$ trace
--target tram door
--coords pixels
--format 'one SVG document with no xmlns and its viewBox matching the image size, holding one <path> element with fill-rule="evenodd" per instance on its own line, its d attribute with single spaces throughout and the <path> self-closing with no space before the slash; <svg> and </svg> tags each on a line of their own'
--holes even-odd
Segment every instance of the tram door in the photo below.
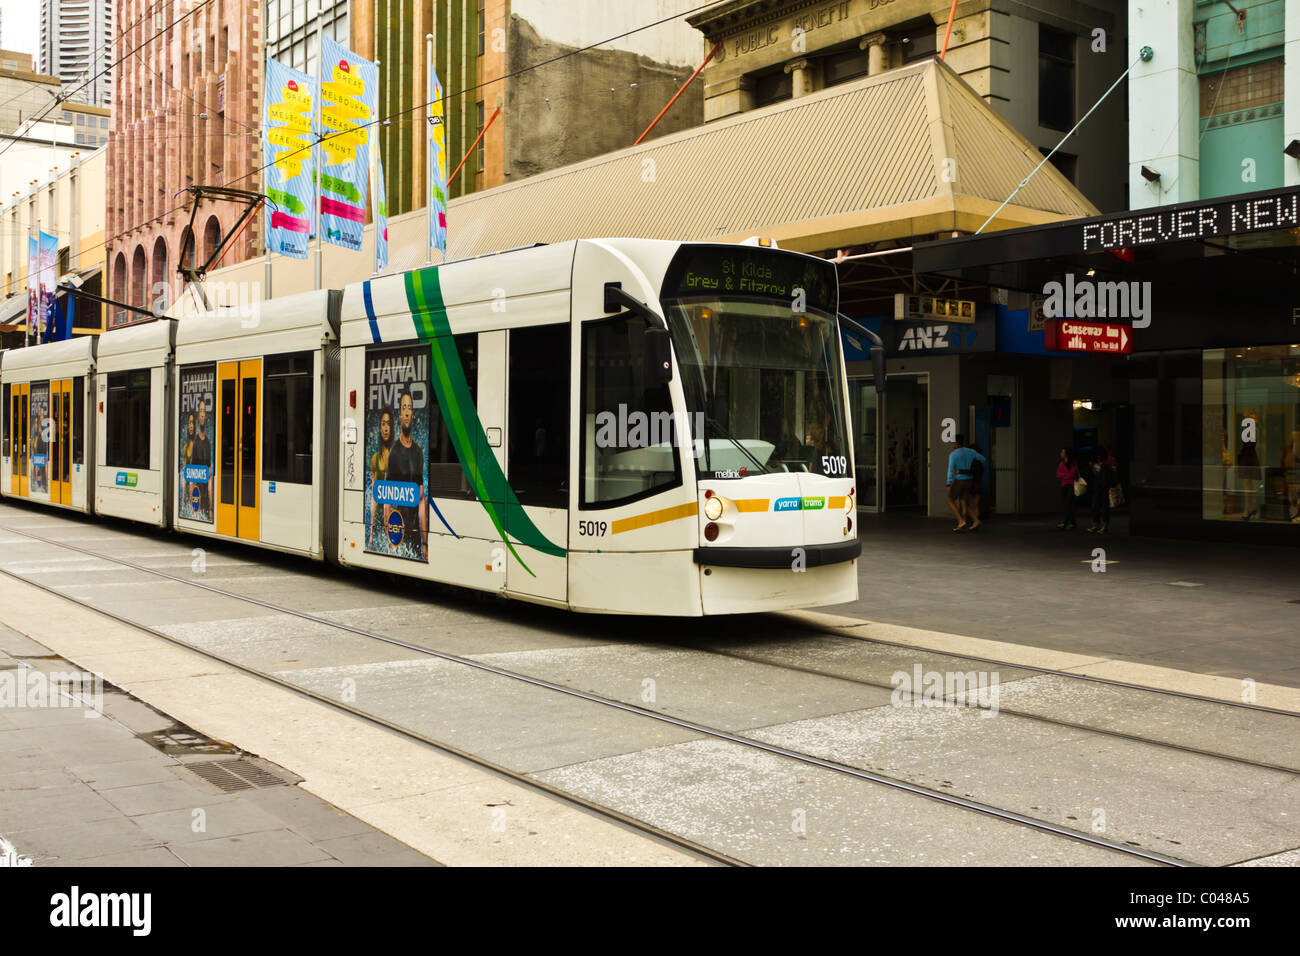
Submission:
<svg viewBox="0 0 1300 956">
<path fill-rule="evenodd" d="M 260 403 L 261 359 L 236 362 L 219 363 L 217 373 L 218 404 L 217 439 L 217 483 L 216 528 L 218 534 L 259 541 L 260 427 Z"/>
<path fill-rule="evenodd" d="M 52 424 L 51 437 L 47 453 L 51 502 L 70 506 L 72 502 L 71 479 L 71 444 L 72 380 L 55 381 L 50 382 L 51 420 Z"/>
<path fill-rule="evenodd" d="M 29 398 L 30 384 L 12 384 L 10 429 L 12 438 L 11 481 L 11 493 L 18 496 L 27 497 L 29 493 L 28 482 L 28 463 Z"/>
</svg>

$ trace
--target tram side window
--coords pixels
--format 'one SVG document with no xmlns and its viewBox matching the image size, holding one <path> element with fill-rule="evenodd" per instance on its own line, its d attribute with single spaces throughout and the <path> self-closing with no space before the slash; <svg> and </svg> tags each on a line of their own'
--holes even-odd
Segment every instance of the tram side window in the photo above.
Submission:
<svg viewBox="0 0 1300 956">
<path fill-rule="evenodd" d="M 580 458 L 580 508 L 610 507 L 627 503 L 682 484 L 681 468 L 673 436 L 670 393 L 666 384 L 647 385 L 645 370 L 645 320 L 629 314 L 582 325 L 581 437 Z"/>
<path fill-rule="evenodd" d="M 0 420 L 0 433 L 2 433 L 2 447 L 0 447 L 0 456 L 10 457 L 10 444 L 11 438 L 10 434 L 11 396 L 12 386 L 3 386 L 3 416 Z"/>
<path fill-rule="evenodd" d="M 568 508 L 570 357 L 570 326 L 566 323 L 511 330 L 509 334 L 509 428 L 508 469 L 509 481 L 521 504 L 557 508 Z"/>
<path fill-rule="evenodd" d="M 292 354 L 268 357 L 265 365 L 262 480 L 310 485 L 312 479 L 313 437 L 314 433 L 313 352 L 301 352 Z"/>
<path fill-rule="evenodd" d="M 476 491 L 466 476 L 453 442 L 451 434 L 437 398 L 437 392 L 431 387 L 429 391 L 430 422 L 429 479 L 429 497 L 478 499 Z M 453 340 L 464 372 L 472 403 L 477 403 L 478 337 L 475 333 L 456 335 Z M 395 429 L 400 432 L 400 419 Z"/>
<path fill-rule="evenodd" d="M 148 369 L 109 373 L 106 409 L 106 447 L 105 462 L 108 467 L 148 468 L 150 453 L 150 419 L 151 375 Z"/>
<path fill-rule="evenodd" d="M 74 379 L 73 392 L 72 441 L 72 459 L 74 464 L 79 465 L 84 464 L 84 446 L 85 377 L 78 377 Z"/>
</svg>

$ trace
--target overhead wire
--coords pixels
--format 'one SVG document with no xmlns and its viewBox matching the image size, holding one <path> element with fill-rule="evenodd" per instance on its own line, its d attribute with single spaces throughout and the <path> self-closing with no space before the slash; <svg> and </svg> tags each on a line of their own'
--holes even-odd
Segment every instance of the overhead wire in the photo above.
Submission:
<svg viewBox="0 0 1300 956">
<path fill-rule="evenodd" d="M 593 50 L 644 31 L 731 1 L 727 0 L 710 1 L 589 44 L 571 49 L 483 82 L 470 85 L 450 94 L 444 93 L 443 102 L 514 78 L 582 53 Z M 407 116 L 417 110 L 426 109 L 436 101 L 428 100 L 357 125 L 353 129 L 335 132 L 319 137 L 314 141 L 280 157 L 280 159 L 310 150 L 336 136 L 359 129 L 364 129 Z M 94 245 L 82 250 L 82 254 L 101 248 L 188 207 L 189 202 L 183 202 L 138 223 Z M 202 0 L 197 6 L 116 61 L 120 63 L 185 17 L 212 2 L 212 0 Z M 274 163 L 265 163 L 238 177 L 219 184 L 225 186 L 233 186 L 261 173 Z M 424 122 L 424 117 L 415 117 L 401 122 Z"/>
</svg>

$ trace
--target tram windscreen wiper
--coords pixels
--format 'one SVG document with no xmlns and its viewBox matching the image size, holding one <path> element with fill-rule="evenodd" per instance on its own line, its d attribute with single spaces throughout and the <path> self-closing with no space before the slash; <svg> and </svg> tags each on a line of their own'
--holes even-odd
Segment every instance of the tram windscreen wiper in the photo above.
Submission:
<svg viewBox="0 0 1300 956">
<path fill-rule="evenodd" d="M 770 471 L 757 459 L 752 452 L 748 449 L 737 439 L 716 419 L 705 414 L 705 424 L 713 427 L 721 436 L 729 441 L 759 469 L 760 473 L 766 474 Z M 706 434 L 705 441 L 706 455 L 708 447 L 708 439 Z"/>
</svg>

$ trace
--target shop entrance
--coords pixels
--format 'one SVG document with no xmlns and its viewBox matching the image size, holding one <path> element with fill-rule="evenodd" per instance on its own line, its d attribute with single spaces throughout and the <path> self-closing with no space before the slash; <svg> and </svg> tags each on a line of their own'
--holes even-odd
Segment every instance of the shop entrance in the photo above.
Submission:
<svg viewBox="0 0 1300 956">
<path fill-rule="evenodd" d="M 929 483 L 929 374 L 887 375 L 888 386 L 885 394 L 877 394 L 872 377 L 852 379 L 850 392 L 853 417 L 856 485 L 859 511 L 873 511 L 927 508 Z"/>
</svg>

